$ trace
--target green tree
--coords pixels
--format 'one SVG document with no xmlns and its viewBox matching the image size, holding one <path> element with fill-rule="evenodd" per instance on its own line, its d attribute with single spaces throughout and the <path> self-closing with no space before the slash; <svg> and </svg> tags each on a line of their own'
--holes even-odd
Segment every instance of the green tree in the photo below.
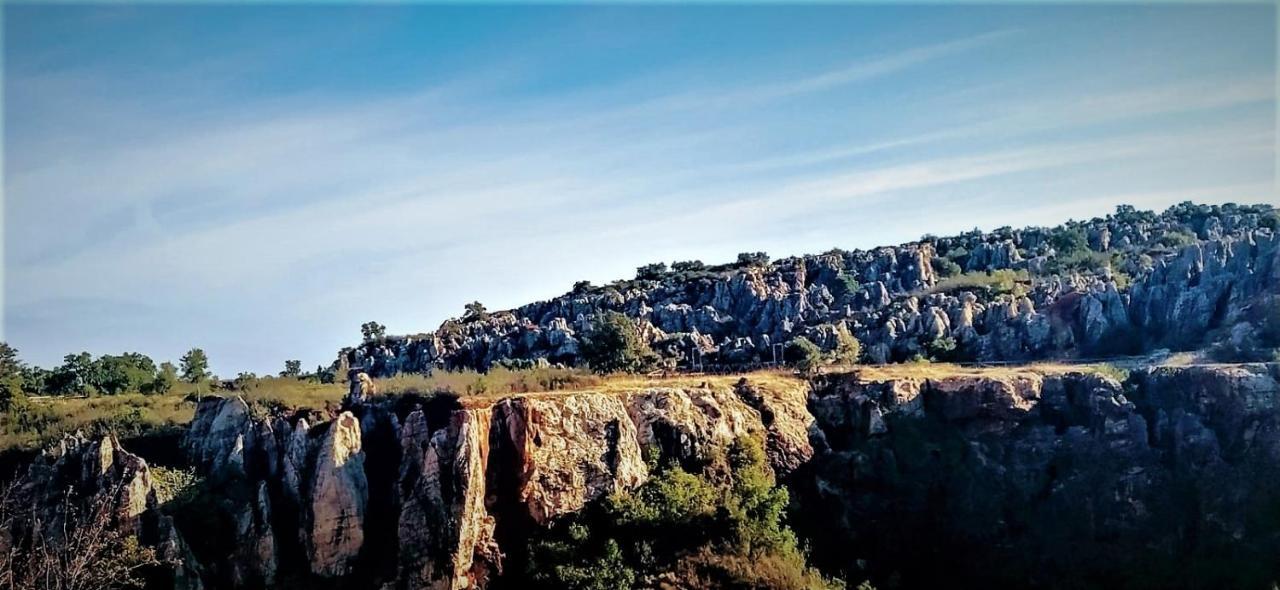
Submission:
<svg viewBox="0 0 1280 590">
<path fill-rule="evenodd" d="M 1054 229 L 1049 238 L 1049 241 L 1059 257 L 1070 257 L 1089 249 L 1087 237 L 1083 229 L 1079 228 L 1069 228 L 1064 226 Z"/>
<path fill-rule="evenodd" d="M 841 273 L 836 280 L 833 294 L 837 301 L 841 301 L 854 296 L 862 289 L 862 285 L 853 275 L 845 273 Z"/>
<path fill-rule="evenodd" d="M 671 270 L 682 273 L 703 271 L 706 269 L 706 265 L 700 260 L 693 260 L 689 261 L 681 261 L 673 262 L 671 266 Z"/>
<path fill-rule="evenodd" d="M 384 338 L 386 333 L 386 327 L 383 325 L 375 321 L 371 321 L 362 324 L 361 331 L 364 341 L 370 341 Z"/>
<path fill-rule="evenodd" d="M 280 374 L 281 377 L 290 378 L 297 378 L 301 376 L 302 372 L 300 360 L 285 360 L 285 369 Z"/>
<path fill-rule="evenodd" d="M 637 268 L 636 278 L 640 280 L 660 280 L 667 272 L 667 264 L 660 262 L 649 264 Z"/>
<path fill-rule="evenodd" d="M 178 369 L 171 363 L 166 361 L 161 364 L 152 382 L 143 388 L 143 393 L 152 394 L 164 394 L 170 392 L 178 380 Z"/>
<path fill-rule="evenodd" d="M 0 377 L 0 412 L 7 412 L 17 410 L 25 406 L 27 402 L 27 397 L 24 391 L 22 379 L 21 375 L 10 375 L 8 376 Z"/>
<path fill-rule="evenodd" d="M 0 378 L 5 378 L 17 375 L 20 375 L 25 366 L 18 356 L 18 350 L 10 345 L 6 342 L 0 342 Z"/>
<path fill-rule="evenodd" d="M 465 305 L 462 320 L 466 322 L 484 321 L 488 319 L 490 315 L 485 306 L 478 301 L 474 301 Z"/>
<path fill-rule="evenodd" d="M 737 255 L 737 263 L 741 266 L 766 266 L 770 263 L 770 258 L 768 254 L 764 252 L 744 252 Z"/>
<path fill-rule="evenodd" d="M 91 373 L 91 385 L 102 394 L 115 395 L 127 392 L 139 392 L 146 385 L 154 381 L 156 370 L 154 362 L 148 357 L 139 353 L 127 353 L 120 355 L 104 355 L 94 361 Z"/>
<path fill-rule="evenodd" d="M 833 353 L 833 360 L 841 364 L 854 364 L 859 361 L 861 354 L 861 343 L 857 340 L 843 323 L 836 325 L 836 347 Z"/>
<path fill-rule="evenodd" d="M 240 372 L 233 381 L 233 384 L 236 390 L 245 391 L 258 385 L 259 379 L 255 373 L 251 372 Z"/>
<path fill-rule="evenodd" d="M 799 336 L 789 342 L 786 349 L 786 359 L 803 373 L 808 374 L 813 373 L 822 364 L 822 351 L 817 345 L 807 338 Z"/>
<path fill-rule="evenodd" d="M 9 411 L 24 406 L 26 402 L 26 394 L 24 390 L 24 377 L 29 370 L 19 358 L 17 349 L 4 342 L 0 342 L 0 411 Z"/>
<path fill-rule="evenodd" d="M 631 373 L 643 371 L 651 368 L 657 359 L 656 355 L 642 339 L 634 322 L 624 314 L 612 311 L 606 311 L 594 320 L 590 330 L 583 336 L 580 348 L 581 356 L 595 372 L 602 373 L 627 372 Z"/>
<path fill-rule="evenodd" d="M 87 351 L 77 354 L 67 354 L 62 365 L 54 369 L 48 380 L 48 388 L 51 393 L 61 395 L 86 395 L 94 392 L 92 383 L 97 380 L 94 374 L 95 367 L 92 356 Z"/>
<path fill-rule="evenodd" d="M 200 384 L 209 379 L 210 373 L 208 370 L 208 358 L 205 352 L 199 348 L 193 348 L 180 358 L 182 379 L 189 383 L 196 384 Z"/>
<path fill-rule="evenodd" d="M 38 366 L 24 366 L 21 373 L 23 391 L 27 396 L 47 394 L 51 372 Z"/>
</svg>

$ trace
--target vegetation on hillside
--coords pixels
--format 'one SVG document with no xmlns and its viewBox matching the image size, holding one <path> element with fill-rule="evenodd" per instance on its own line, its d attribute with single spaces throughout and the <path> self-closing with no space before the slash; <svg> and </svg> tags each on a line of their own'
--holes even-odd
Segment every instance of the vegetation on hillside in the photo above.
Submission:
<svg viewBox="0 0 1280 590">
<path fill-rule="evenodd" d="M 800 543 L 785 522 L 785 510 L 790 498 L 785 488 L 776 485 L 758 441 L 740 438 L 724 454 L 722 460 L 710 460 L 700 473 L 691 473 L 672 463 L 658 468 L 653 477 L 639 488 L 615 494 L 555 523 L 551 528 L 536 531 L 530 542 L 524 572 L 534 587 L 593 590 L 676 584 L 682 588 L 757 588 L 809 590 L 844 587 L 808 566 Z"/>
<path fill-rule="evenodd" d="M 656 365 L 657 357 L 640 335 L 634 321 L 623 313 L 608 311 L 596 318 L 591 327 L 582 339 L 581 354 L 593 371 L 600 373 L 635 373 L 652 369 Z"/>
<path fill-rule="evenodd" d="M 996 294 L 1021 294 L 1025 292 L 1026 285 L 1030 284 L 1030 277 L 1026 271 L 1002 269 L 993 271 L 973 271 L 945 278 L 938 281 L 927 293 L 946 293 L 965 290 L 971 291 L 978 290 L 984 290 Z"/>
<path fill-rule="evenodd" d="M 45 530 L 36 521 L 29 537 L 16 542 L 6 534 L 4 549 L 0 554 L 0 587 L 10 590 L 113 590 L 146 587 L 147 572 L 162 564 L 155 549 L 141 545 L 132 533 L 116 526 L 110 504 L 104 498 L 86 505 L 78 505 L 69 501 L 61 508 L 68 524 L 56 532 Z M 19 501 L 17 492 L 24 482 L 17 480 L 8 484 L 0 493 L 0 531 L 23 530 L 14 526 L 18 522 L 32 523 L 31 506 Z"/>
</svg>

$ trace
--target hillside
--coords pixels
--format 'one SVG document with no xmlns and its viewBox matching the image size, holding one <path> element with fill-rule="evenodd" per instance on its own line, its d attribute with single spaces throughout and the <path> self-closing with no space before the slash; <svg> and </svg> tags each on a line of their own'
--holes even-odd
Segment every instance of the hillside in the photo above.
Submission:
<svg viewBox="0 0 1280 590">
<path fill-rule="evenodd" d="M 580 344 L 594 319 L 611 310 L 634 319 L 641 338 L 671 367 L 743 367 L 773 361 L 780 347 L 801 336 L 830 352 L 844 328 L 859 339 L 867 362 L 882 363 L 921 357 L 953 361 L 1026 361 L 1051 358 L 1103 357 L 1162 349 L 1185 350 L 1214 347 L 1215 356 L 1229 361 L 1271 358 L 1268 350 L 1280 344 L 1277 225 L 1280 215 L 1271 205 L 1209 206 L 1184 203 L 1158 214 L 1121 206 L 1110 216 L 1052 227 L 1006 228 L 947 237 L 927 236 L 916 242 L 870 250 L 838 251 L 770 261 L 764 253 L 742 254 L 736 263 L 712 266 L 695 261 L 642 267 L 635 278 L 597 287 L 582 282 L 562 296 L 495 313 L 474 305 L 465 316 L 448 320 L 433 332 L 410 336 L 375 336 L 342 351 L 330 370 L 340 380 L 354 367 L 376 376 L 436 369 L 485 369 L 493 365 L 528 366 L 543 363 L 582 364 Z"/>
</svg>

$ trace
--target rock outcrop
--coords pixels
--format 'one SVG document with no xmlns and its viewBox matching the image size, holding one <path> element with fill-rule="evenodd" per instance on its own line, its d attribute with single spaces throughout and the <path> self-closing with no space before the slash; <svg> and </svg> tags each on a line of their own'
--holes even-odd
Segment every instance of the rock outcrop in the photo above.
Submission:
<svg viewBox="0 0 1280 590">
<path fill-rule="evenodd" d="M 1280 474 L 1280 367 L 1261 365 L 1170 367 L 1137 371 L 1124 384 L 1092 373 L 1037 374 L 1015 371 L 927 378 L 868 379 L 842 375 L 817 388 L 810 403 L 827 445 L 792 483 L 799 502 L 797 528 L 812 538 L 818 565 L 908 587 L 962 586 L 1077 587 L 1262 587 L 1277 575 L 1267 557 L 1280 549 L 1280 529 L 1258 521 L 1280 498 L 1268 482 Z"/>
<path fill-rule="evenodd" d="M 648 455 L 693 465 L 717 459 L 717 447 L 744 435 L 764 442 L 773 472 L 792 490 L 791 524 L 812 546 L 812 558 L 829 573 L 901 587 L 961 586 L 1194 588 L 1265 586 L 1279 574 L 1272 558 L 1280 548 L 1280 525 L 1269 519 L 1280 499 L 1271 482 L 1280 476 L 1280 364 L 1137 368 L 1122 381 L 1087 370 L 888 368 L 822 376 L 812 383 L 775 374 L 673 381 L 593 392 L 520 394 L 502 398 L 429 397 L 371 401 L 325 416 L 263 416 L 236 397 L 201 400 L 184 444 L 218 502 L 198 505 L 201 517 L 172 519 L 161 511 L 146 462 L 123 450 L 115 439 L 67 438 L 32 464 L 24 497 L 41 510 L 40 523 L 58 523 L 61 489 L 109 507 L 113 525 L 125 528 L 178 563 L 163 579 L 176 587 L 485 588 L 518 579 L 529 534 L 614 492 L 635 488 L 649 477 Z M 21 525 L 3 538 L 22 538 Z"/>
<path fill-rule="evenodd" d="M 131 539 L 155 549 L 157 564 L 145 572 L 147 582 L 158 586 L 189 590 L 203 589 L 201 570 L 171 518 L 160 510 L 158 491 L 146 461 L 123 448 L 115 435 L 92 439 L 79 434 L 63 436 L 59 442 L 41 452 L 17 481 L 17 486 L 4 495 L 0 523 L 0 547 L 6 554 L 5 564 L 21 577 L 34 539 L 40 539 L 44 551 L 58 559 L 55 566 L 64 569 L 54 576 L 61 582 L 92 583 L 93 577 L 85 572 L 68 572 L 64 568 L 84 566 L 70 562 L 85 552 L 116 552 L 122 549 L 109 539 Z"/>
<path fill-rule="evenodd" d="M 320 443 L 313 473 L 306 516 L 308 556 L 311 572 L 324 577 L 341 576 L 351 571 L 351 561 L 359 554 L 364 542 L 365 515 L 369 498 L 368 482 L 364 470 L 360 424 L 350 412 L 343 412 L 329 424 Z"/>
<path fill-rule="evenodd" d="M 521 550 L 524 535 L 611 493 L 633 489 L 650 477 L 644 449 L 671 460 L 695 463 L 715 459 L 717 448 L 745 435 L 763 441 L 776 473 L 791 473 L 811 458 L 814 421 L 804 409 L 807 387 L 799 380 L 758 386 L 715 378 L 699 386 L 644 388 L 631 391 L 528 394 L 483 402 L 439 396 L 397 405 L 386 400 L 353 405 L 331 420 L 313 424 L 304 419 L 254 417 L 239 397 L 202 399 L 185 443 L 193 461 L 228 493 L 250 501 L 227 516 L 244 539 L 230 554 L 232 562 L 208 564 L 217 585 L 244 587 L 257 584 L 312 583 L 323 580 L 404 588 L 480 588 L 503 574 L 506 557 Z M 301 555 L 286 549 L 295 539 L 304 547 Z M 277 548 L 271 559 L 250 557 Z M 262 562 L 250 568 L 243 560 Z"/>
<path fill-rule="evenodd" d="M 872 362 L 883 363 L 921 355 L 946 360 L 1017 361 L 1069 356 L 1091 357 L 1145 352 L 1160 348 L 1190 349 L 1224 338 L 1223 330 L 1256 331 L 1257 323 L 1243 321 L 1249 310 L 1279 292 L 1277 214 L 1270 206 L 1197 206 L 1185 203 L 1158 215 L 1121 207 L 1115 215 L 1053 228 L 999 229 L 989 233 L 975 232 L 865 251 L 839 251 L 767 262 L 758 259 L 714 267 L 693 263 L 672 266 L 673 270 L 599 287 L 581 285 L 560 297 L 493 314 L 448 320 L 434 332 L 413 336 L 379 338 L 342 351 L 331 370 L 337 380 L 344 378 L 349 368 L 375 377 L 445 368 L 487 368 L 500 362 L 522 366 L 543 363 L 580 364 L 578 340 L 603 311 L 622 312 L 635 320 L 645 341 L 669 364 L 746 366 L 775 360 L 776 347 L 803 335 L 827 350 L 835 348 L 837 325 L 858 337 Z M 1017 286 L 1011 274 L 986 287 L 981 280 L 948 284 L 936 268 L 977 273 L 1028 273 Z M 1060 253 L 1061 241 L 1090 249 Z"/>
</svg>

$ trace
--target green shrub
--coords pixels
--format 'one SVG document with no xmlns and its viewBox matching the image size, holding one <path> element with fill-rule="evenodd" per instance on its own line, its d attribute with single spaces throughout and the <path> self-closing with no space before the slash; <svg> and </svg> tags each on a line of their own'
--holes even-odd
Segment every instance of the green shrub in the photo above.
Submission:
<svg viewBox="0 0 1280 590">
<path fill-rule="evenodd" d="M 1198 242 L 1198 238 L 1192 232 L 1185 230 L 1173 230 L 1163 234 L 1157 241 L 1160 245 L 1171 248 L 1180 248 Z"/>
<path fill-rule="evenodd" d="M 1089 249 L 1087 237 L 1083 229 L 1079 228 L 1071 228 L 1060 226 L 1050 231 L 1049 242 L 1054 249 L 1058 256 L 1072 256 L 1085 251 Z"/>
<path fill-rule="evenodd" d="M 945 293 L 962 290 L 984 290 L 996 294 L 1011 294 L 1020 295 L 1024 288 L 1023 284 L 1029 282 L 1029 276 L 1025 270 L 1002 269 L 988 272 L 982 271 L 973 271 L 959 275 L 946 278 L 937 282 L 927 293 Z"/>
<path fill-rule="evenodd" d="M 823 357 L 821 349 L 817 345 L 807 338 L 800 336 L 790 341 L 785 350 L 785 358 L 804 374 L 813 373 L 822 363 Z"/>
<path fill-rule="evenodd" d="M 749 267 L 761 267 L 768 266 L 770 259 L 769 255 L 764 252 L 744 252 L 737 255 L 737 265 Z"/>
<path fill-rule="evenodd" d="M 842 364 L 854 364 L 858 362 L 861 356 L 862 350 L 861 343 L 851 334 L 846 326 L 842 324 L 838 324 L 836 328 L 836 338 L 837 344 L 832 356 L 835 363 Z"/>
<path fill-rule="evenodd" d="M 937 276 L 945 278 L 961 274 L 963 272 L 961 266 L 949 258 L 936 256 L 931 259 L 931 266 Z"/>
<path fill-rule="evenodd" d="M 1090 367 L 1094 373 L 1110 378 L 1121 383 L 1126 382 L 1130 375 L 1130 371 L 1121 368 L 1109 363 L 1102 363 Z"/>
<path fill-rule="evenodd" d="M 667 267 L 665 263 L 659 262 L 642 266 L 637 269 L 636 280 L 660 280 L 667 272 Z"/>
<path fill-rule="evenodd" d="M 952 362 L 959 360 L 957 350 L 957 341 L 952 337 L 944 336 L 935 339 L 925 345 L 925 349 L 931 361 Z"/>
<path fill-rule="evenodd" d="M 656 364 L 657 356 L 641 338 L 635 323 L 627 315 L 617 312 L 609 311 L 596 318 L 588 332 L 584 335 L 580 348 L 582 357 L 594 371 L 602 374 L 620 372 L 634 373 L 648 370 Z"/>
<path fill-rule="evenodd" d="M 814 589 L 837 587 L 808 566 L 795 536 L 784 523 L 789 497 L 785 488 L 776 485 L 759 441 L 739 438 L 723 453 L 724 464 L 712 462 L 705 473 L 697 476 L 673 465 L 658 469 L 648 481 L 635 490 L 619 492 L 553 524 L 549 529 L 534 531 L 523 573 L 538 588 L 593 589 L 636 587 L 638 582 L 657 579 L 678 579 L 682 588 L 775 588 Z"/>
<path fill-rule="evenodd" d="M 197 475 L 194 468 L 180 469 L 161 466 L 151 466 L 150 471 L 154 487 L 156 491 L 156 499 L 162 504 L 173 502 L 182 502 L 198 492 L 199 486 L 203 485 L 203 479 Z"/>
</svg>

